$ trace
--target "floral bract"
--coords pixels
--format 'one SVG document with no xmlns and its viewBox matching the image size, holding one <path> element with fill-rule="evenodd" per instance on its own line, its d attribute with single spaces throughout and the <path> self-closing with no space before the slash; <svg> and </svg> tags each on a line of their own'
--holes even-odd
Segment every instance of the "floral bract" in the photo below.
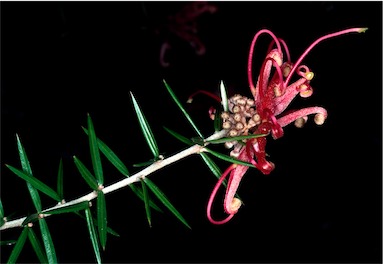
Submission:
<svg viewBox="0 0 383 264">
<path fill-rule="evenodd" d="M 317 106 L 294 110 L 285 111 L 291 102 L 298 94 L 302 97 L 310 97 L 313 92 L 311 84 L 314 74 L 309 68 L 301 63 L 308 53 L 320 42 L 326 39 L 353 32 L 362 33 L 368 28 L 351 28 L 323 36 L 312 43 L 295 62 L 291 61 L 288 48 L 284 40 L 277 37 L 270 31 L 266 29 L 261 30 L 255 35 L 250 47 L 247 75 L 251 93 L 254 98 L 249 98 L 239 95 L 235 95 L 228 100 L 229 109 L 221 114 L 223 122 L 222 126 L 227 132 L 227 136 L 231 137 L 243 135 L 260 134 L 271 134 L 274 139 L 282 137 L 284 133 L 283 128 L 294 121 L 296 127 L 302 127 L 308 119 L 308 115 L 314 115 L 314 122 L 318 125 L 322 125 L 327 117 L 327 112 L 324 108 Z M 241 205 L 241 201 L 235 196 L 241 180 L 249 167 L 232 163 L 222 175 L 212 191 L 207 208 L 207 218 L 214 224 L 222 224 L 228 222 L 237 212 Z M 232 148 L 230 155 L 244 161 L 251 163 L 265 175 L 269 174 L 274 168 L 274 164 L 266 159 L 266 137 L 260 137 L 237 142 L 226 143 L 226 147 Z M 252 62 L 255 44 L 262 33 L 269 35 L 272 39 L 265 58 L 262 64 L 256 86 L 253 81 Z M 217 192 L 222 182 L 229 175 L 228 184 L 224 201 L 224 209 L 228 217 L 219 221 L 213 219 L 211 215 L 211 207 Z M 294 82 L 290 82 L 295 73 L 298 78 Z"/>
</svg>

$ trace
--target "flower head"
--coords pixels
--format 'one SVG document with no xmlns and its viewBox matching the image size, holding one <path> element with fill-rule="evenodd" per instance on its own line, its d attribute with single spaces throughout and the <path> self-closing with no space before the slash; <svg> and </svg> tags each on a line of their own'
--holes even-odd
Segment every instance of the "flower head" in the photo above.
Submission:
<svg viewBox="0 0 383 264">
<path fill-rule="evenodd" d="M 309 115 L 314 115 L 314 122 L 318 125 L 322 125 L 327 117 L 327 112 L 324 108 L 317 106 L 285 111 L 292 101 L 298 94 L 302 97 L 310 97 L 314 91 L 310 84 L 315 74 L 305 65 L 301 64 L 303 60 L 312 49 L 320 42 L 326 39 L 353 32 L 364 32 L 368 28 L 351 28 L 323 36 L 312 43 L 295 62 L 291 61 L 288 48 L 284 40 L 277 37 L 270 31 L 266 29 L 261 30 L 255 35 L 250 47 L 248 62 L 248 81 L 253 98 L 249 98 L 239 95 L 235 95 L 228 100 L 228 111 L 222 113 L 223 127 L 229 137 L 256 134 L 271 134 L 275 140 L 284 135 L 283 127 L 294 122 L 296 127 L 302 127 L 307 120 Z M 235 195 L 241 180 L 249 167 L 243 165 L 233 164 L 223 173 L 213 190 L 208 203 L 207 210 L 208 219 L 215 224 L 223 224 L 231 219 L 241 206 L 241 201 Z M 274 164 L 266 159 L 266 137 L 259 137 L 238 142 L 236 141 L 226 144 L 227 148 L 232 148 L 231 155 L 243 161 L 251 163 L 265 175 L 269 174 L 274 168 Z M 253 81 L 252 62 L 255 44 L 261 34 L 268 34 L 272 39 L 266 56 L 262 64 L 256 86 Z M 225 212 L 229 215 L 226 219 L 219 221 L 214 220 L 211 216 L 211 207 L 218 189 L 223 181 L 228 175 L 229 177 L 224 203 Z M 298 78 L 293 82 L 291 81 L 295 73 Z"/>
</svg>

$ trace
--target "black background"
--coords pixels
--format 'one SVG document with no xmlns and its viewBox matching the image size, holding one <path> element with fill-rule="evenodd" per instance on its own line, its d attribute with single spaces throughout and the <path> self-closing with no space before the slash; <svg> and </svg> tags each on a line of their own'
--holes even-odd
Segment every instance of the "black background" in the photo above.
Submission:
<svg viewBox="0 0 383 264">
<path fill-rule="evenodd" d="M 313 81 L 314 95 L 308 99 L 297 98 L 290 108 L 318 105 L 328 109 L 329 116 L 323 127 L 316 127 L 311 118 L 304 128 L 298 129 L 292 125 L 285 128 L 285 136 L 277 140 L 269 138 L 266 150 L 277 167 L 268 177 L 255 170 L 249 170 L 242 181 L 239 193 L 245 204 L 228 224 L 220 226 L 210 225 L 205 213 L 207 201 L 216 179 L 197 156 L 189 157 L 150 176 L 189 222 L 193 230 L 187 229 L 165 209 L 165 214 L 153 212 L 152 227 L 148 227 L 143 204 L 127 189 L 107 195 L 108 223 L 121 237 L 108 236 L 106 249 L 101 258 L 107 262 L 381 262 L 381 176 L 382 2 L 210 2 L 217 6 L 217 12 L 198 17 L 199 37 L 206 47 L 206 54 L 198 57 L 188 43 L 166 32 L 156 36 L 154 29 L 166 21 L 166 17 L 178 11 L 187 2 L 1 2 L 1 197 L 6 215 L 13 214 L 14 219 L 34 211 L 25 183 L 6 168 L 5 164 L 19 166 L 15 134 L 19 135 L 25 147 L 35 176 L 51 186 L 55 186 L 59 158 L 64 158 L 64 191 L 67 201 L 87 193 L 89 189 L 73 165 L 71 156 L 75 155 L 90 166 L 87 138 L 80 127 L 86 125 L 86 114 L 90 113 L 98 136 L 115 151 L 133 173 L 139 170 L 131 165 L 151 159 L 151 154 L 141 133 L 127 92 L 132 91 L 139 102 L 153 130 L 162 153 L 167 156 L 187 147 L 162 130 L 166 126 L 188 137 L 196 136 L 167 93 L 162 81 L 166 80 L 183 103 L 195 90 L 204 89 L 217 94 L 220 80 L 224 81 L 230 94 L 237 93 L 249 96 L 246 72 L 248 50 L 253 36 L 260 29 L 267 28 L 286 41 L 294 61 L 316 39 L 323 35 L 350 27 L 369 27 L 365 34 L 351 34 L 324 41 L 303 60 L 316 73 Z M 85 222 L 72 214 L 47 218 L 60 262 L 95 262 Z M 205 136 L 213 133 L 213 125 L 207 114 L 209 107 L 218 105 L 212 99 L 200 96 L 187 109 Z M 159 48 L 164 39 L 170 39 L 172 48 L 169 54 L 170 67 L 164 68 L 159 65 Z M 105 160 L 104 165 L 106 185 L 123 178 Z M 255 50 L 255 62 L 263 60 L 269 39 L 265 36 Z M 28 242 L 19 262 L 37 262 L 37 258 Z M 16 239 L 20 229 L 1 231 L 2 240 Z M 6 261 L 12 248 L 1 246 L 1 262 Z M 41 195 L 44 207 L 53 206 L 53 201 Z M 217 200 L 216 218 L 223 217 Z M 217 160 L 223 171 L 229 164 Z"/>
</svg>

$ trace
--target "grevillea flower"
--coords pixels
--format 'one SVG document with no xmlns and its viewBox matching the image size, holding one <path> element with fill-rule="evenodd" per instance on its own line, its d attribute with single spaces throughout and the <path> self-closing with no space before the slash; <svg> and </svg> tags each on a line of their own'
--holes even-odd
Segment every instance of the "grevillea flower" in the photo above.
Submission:
<svg viewBox="0 0 383 264">
<path fill-rule="evenodd" d="M 261 30 L 255 35 L 250 47 L 247 75 L 250 88 L 253 98 L 249 98 L 239 95 L 235 95 L 228 100 L 228 111 L 222 113 L 223 127 L 231 137 L 243 135 L 260 134 L 271 134 L 275 140 L 284 135 L 283 127 L 293 122 L 298 127 L 302 127 L 307 120 L 309 115 L 314 115 L 314 122 L 318 125 L 322 125 L 327 117 L 327 110 L 317 106 L 294 110 L 284 111 L 298 94 L 302 97 L 308 97 L 312 95 L 313 91 L 311 84 L 314 74 L 307 66 L 301 63 L 307 55 L 317 44 L 326 39 L 353 32 L 364 32 L 368 28 L 351 28 L 323 36 L 312 43 L 295 62 L 291 61 L 288 48 L 284 40 L 277 37 L 270 31 L 266 29 Z M 232 164 L 224 172 L 212 191 L 207 207 L 207 218 L 214 224 L 222 224 L 228 222 L 237 212 L 241 205 L 241 201 L 235 196 L 241 180 L 249 167 L 244 165 Z M 274 164 L 266 159 L 266 136 L 227 143 L 225 147 L 232 148 L 231 155 L 243 161 L 251 163 L 265 175 L 269 174 L 274 168 Z M 255 43 L 262 34 L 268 34 L 272 39 L 267 54 L 262 64 L 256 86 L 253 81 L 252 62 Z M 211 207 L 217 192 L 222 182 L 229 174 L 229 178 L 224 201 L 224 210 L 229 216 L 221 221 L 214 220 L 211 216 Z M 292 77 L 296 74 L 296 80 L 292 83 Z"/>
</svg>

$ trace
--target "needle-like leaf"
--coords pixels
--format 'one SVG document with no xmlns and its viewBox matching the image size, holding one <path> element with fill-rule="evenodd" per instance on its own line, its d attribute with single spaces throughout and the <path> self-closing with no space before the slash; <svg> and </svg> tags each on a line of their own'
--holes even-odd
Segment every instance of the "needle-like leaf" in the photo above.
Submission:
<svg viewBox="0 0 383 264">
<path fill-rule="evenodd" d="M 60 159 L 58 171 L 57 182 L 57 193 L 60 198 L 61 202 L 64 198 L 63 191 L 63 164 L 62 159 Z"/>
<path fill-rule="evenodd" d="M 199 153 L 201 157 L 204 161 L 208 167 L 216 177 L 218 179 L 220 179 L 222 175 L 222 173 L 218 166 L 206 153 L 202 152 L 200 153 Z M 221 183 L 226 187 L 227 185 L 227 181 L 226 179 Z M 241 200 L 243 200 L 238 196 L 240 195 L 236 194 L 236 197 Z"/>
<path fill-rule="evenodd" d="M 3 206 L 0 198 L 0 226 L 4 225 L 5 221 L 4 216 L 5 216 Z"/>
<path fill-rule="evenodd" d="M 92 174 L 79 159 L 75 156 L 73 156 L 74 162 L 79 171 L 81 175 L 90 187 L 94 190 L 98 190 L 98 183 L 96 179 Z"/>
<path fill-rule="evenodd" d="M 32 228 L 30 228 L 28 234 L 29 241 L 30 241 L 33 248 L 41 264 L 42 263 L 48 263 L 48 261 L 43 248 L 35 233 Z"/>
<path fill-rule="evenodd" d="M 26 240 L 28 236 L 29 227 L 24 227 L 15 245 L 7 262 L 8 263 L 17 263 L 17 259 L 19 256 L 24 246 Z"/>
<path fill-rule="evenodd" d="M 183 217 L 178 211 L 171 203 L 167 197 L 165 195 L 152 181 L 145 177 L 143 180 L 144 182 L 149 188 L 156 196 L 172 213 L 186 226 L 191 229 L 191 228 L 189 225 Z"/>
<path fill-rule="evenodd" d="M 100 150 L 109 161 L 118 169 L 121 174 L 127 177 L 129 177 L 129 172 L 127 168 L 123 162 L 121 160 L 104 142 L 98 138 L 97 139 L 98 145 Z M 143 198 L 142 191 L 138 188 L 132 184 L 129 186 L 136 195 L 142 200 L 143 200 Z M 160 212 L 162 212 L 162 210 L 156 205 L 151 201 L 149 203 L 152 208 Z M 88 135 L 88 131 L 87 129 L 83 127 L 84 132 Z M 154 161 L 150 162 L 153 163 Z"/>
<path fill-rule="evenodd" d="M 10 246 L 16 244 L 17 240 L 4 240 L 0 241 L 0 246 Z"/>
<path fill-rule="evenodd" d="M 18 176 L 26 181 L 33 186 L 33 187 L 49 196 L 55 200 L 57 201 L 61 201 L 61 200 L 58 194 L 51 188 L 36 178 L 29 174 L 25 173 L 25 172 L 13 167 L 10 165 L 6 165 L 10 170 Z"/>
<path fill-rule="evenodd" d="M 232 157 L 227 155 L 222 154 L 218 152 L 216 152 L 207 148 L 203 148 L 209 153 L 210 153 L 218 158 L 219 158 L 223 160 L 230 162 L 230 163 L 234 163 L 246 166 L 255 168 L 255 166 L 253 164 L 246 162 L 243 161 Z"/>
<path fill-rule="evenodd" d="M 206 143 L 214 144 L 218 144 L 228 142 L 237 141 L 241 141 L 245 139 L 249 139 L 263 137 L 268 135 L 266 134 L 253 134 L 251 135 L 246 135 L 234 137 L 229 137 L 212 140 L 205 140 Z"/>
<path fill-rule="evenodd" d="M 107 228 L 107 232 L 112 235 L 118 237 L 120 237 L 120 235 L 115 231 L 108 226 Z M 85 217 L 78 212 L 73 212 L 77 215 L 83 219 L 86 219 L 86 217 Z M 97 225 L 97 219 L 93 218 L 93 223 L 96 227 Z"/>
<path fill-rule="evenodd" d="M 120 172 L 122 174 L 126 176 L 129 176 L 129 172 L 126 166 L 125 165 L 117 155 L 101 140 L 98 137 L 97 140 L 98 146 L 100 150 L 104 155 Z M 88 130 L 83 127 L 84 132 L 87 134 L 88 134 Z"/>
<path fill-rule="evenodd" d="M 18 135 L 16 133 L 17 144 L 20 158 L 21 164 L 23 171 L 32 176 L 32 172 L 28 158 L 24 148 Z M 39 212 L 43 209 L 42 208 L 40 197 L 38 191 L 28 182 L 27 181 L 27 186 L 32 199 L 32 201 L 37 211 Z"/>
<path fill-rule="evenodd" d="M 220 109 L 217 109 L 215 114 L 214 117 L 214 128 L 215 132 L 219 132 L 222 128 L 222 120 L 221 113 L 222 113 Z"/>
<path fill-rule="evenodd" d="M 222 80 L 220 84 L 220 89 L 221 99 L 224 111 L 229 111 L 228 102 L 227 94 L 226 89 Z"/>
<path fill-rule="evenodd" d="M 149 195 L 146 186 L 146 185 L 141 179 L 141 183 L 143 192 L 145 208 L 147 218 L 150 228 L 151 226 L 151 213 L 149 203 Z"/>
<path fill-rule="evenodd" d="M 44 214 L 59 214 L 66 213 L 77 212 L 85 209 L 89 207 L 89 202 L 87 201 L 85 201 L 80 203 L 67 206 L 44 211 Z"/>
<path fill-rule="evenodd" d="M 99 248 L 98 238 L 95 229 L 91 212 L 89 208 L 88 208 L 84 210 L 86 211 L 85 212 L 87 223 L 88 229 L 90 236 L 90 237 L 95 254 L 97 262 L 98 263 L 100 264 L 101 262 L 101 258 Z"/>
<path fill-rule="evenodd" d="M 38 221 L 40 226 L 40 229 L 44 246 L 45 248 L 45 252 L 47 256 L 48 262 L 49 263 L 55 264 L 59 262 L 57 262 L 56 252 L 54 246 L 49 229 L 47 224 L 44 218 L 43 218 Z"/>
<path fill-rule="evenodd" d="M 88 134 L 90 150 L 91 157 L 94 173 L 98 183 L 98 185 L 103 185 L 104 181 L 102 165 L 100 156 L 99 151 L 96 134 L 94 128 L 92 120 L 89 114 L 88 113 L 87 121 L 89 134 Z"/>
<path fill-rule="evenodd" d="M 168 84 L 167 84 L 165 80 L 163 80 L 164 83 L 166 87 L 172 98 L 180 109 L 181 111 L 189 122 L 190 124 L 198 135 L 199 137 L 203 138 L 203 136 L 202 134 L 194 123 L 189 115 L 184 108 L 175 94 Z"/>
<path fill-rule="evenodd" d="M 194 143 L 193 141 L 185 137 L 170 129 L 166 127 L 163 127 L 165 130 L 177 139 L 184 143 L 188 145 L 193 145 Z"/>
<path fill-rule="evenodd" d="M 159 150 L 156 141 L 149 125 L 146 118 L 145 117 L 138 104 L 132 92 L 130 92 L 135 112 L 136 112 L 137 116 L 141 129 L 148 144 L 150 149 L 152 152 L 155 158 L 158 158 L 160 154 L 159 155 Z"/>
<path fill-rule="evenodd" d="M 26 217 L 22 223 L 21 225 L 24 226 L 28 224 L 28 223 L 32 223 L 38 221 L 39 219 L 39 213 L 36 213 L 32 214 Z"/>
<path fill-rule="evenodd" d="M 107 237 L 107 216 L 106 205 L 105 196 L 103 192 L 98 190 L 97 195 L 97 217 L 98 229 L 100 238 L 100 242 L 103 249 L 104 251 L 105 249 Z"/>
</svg>

